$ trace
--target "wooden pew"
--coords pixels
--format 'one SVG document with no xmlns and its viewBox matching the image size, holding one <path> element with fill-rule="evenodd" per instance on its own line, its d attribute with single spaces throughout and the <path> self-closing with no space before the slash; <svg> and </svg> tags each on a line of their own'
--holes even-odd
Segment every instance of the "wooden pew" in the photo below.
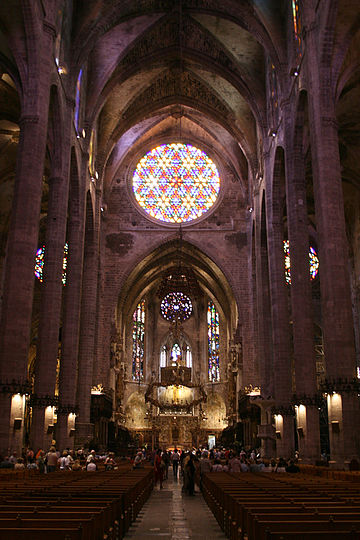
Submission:
<svg viewBox="0 0 360 540">
<path fill-rule="evenodd" d="M 78 474 L 68 471 L 38 476 L 36 481 L 30 483 L 26 477 L 22 482 L 16 477 L 7 483 L 0 496 L 0 538 L 8 539 L 20 537 L 18 532 L 20 528 L 24 538 L 46 538 L 42 531 L 47 530 L 47 540 L 60 537 L 64 540 L 66 534 L 69 539 L 94 540 L 105 538 L 109 540 L 122 538 L 151 492 L 153 485 L 153 472 L 151 468 L 134 471 L 126 467 L 126 470 Z M 61 536 L 53 535 L 53 531 L 61 528 Z"/>
<path fill-rule="evenodd" d="M 276 474 L 210 473 L 204 477 L 203 487 L 204 498 L 227 536 L 234 540 L 243 537 L 248 532 L 250 540 L 258 540 L 259 531 L 253 532 L 254 523 L 260 528 L 264 537 L 263 530 L 267 523 L 271 526 L 271 535 L 273 525 L 288 523 L 288 527 L 293 528 L 300 526 L 302 531 L 307 528 L 312 527 L 315 534 L 317 528 L 328 526 L 334 528 L 342 526 L 344 531 L 351 532 L 351 525 L 357 524 L 356 514 L 360 506 L 360 491 L 356 485 L 351 489 L 338 481 L 331 482 L 320 479 L 313 481 L 304 475 L 291 476 L 286 474 Z M 340 517 L 335 525 L 330 517 L 333 513 Z M 261 518 L 263 522 L 254 516 L 262 513 Z M 283 535 L 286 531 L 282 531 L 277 531 Z M 297 531 L 292 529 L 291 534 Z"/>
</svg>

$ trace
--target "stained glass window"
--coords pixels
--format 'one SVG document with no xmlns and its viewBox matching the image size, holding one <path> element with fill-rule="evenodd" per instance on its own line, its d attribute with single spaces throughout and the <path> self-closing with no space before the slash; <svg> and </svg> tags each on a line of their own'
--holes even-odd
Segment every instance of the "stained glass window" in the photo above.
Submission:
<svg viewBox="0 0 360 540">
<path fill-rule="evenodd" d="M 165 344 L 161 349 L 160 356 L 160 367 L 166 367 L 167 361 L 167 348 Z"/>
<path fill-rule="evenodd" d="M 171 351 L 171 355 L 170 359 L 171 361 L 171 365 L 175 366 L 177 365 L 181 365 L 182 361 L 182 351 L 179 344 L 177 343 L 175 343 L 172 348 Z"/>
<path fill-rule="evenodd" d="M 144 361 L 145 339 L 145 302 L 143 299 L 137 306 L 133 314 L 133 333 L 132 340 L 133 344 L 132 355 L 132 379 L 136 381 L 140 381 L 144 379 Z"/>
<path fill-rule="evenodd" d="M 186 367 L 192 368 L 192 354 L 189 345 L 186 345 L 186 352 L 185 350 L 186 358 Z"/>
<path fill-rule="evenodd" d="M 210 209 L 214 204 L 218 196 L 220 188 L 220 180 L 217 168 L 211 159 L 202 151 L 188 144 L 175 143 L 158 146 L 146 154 L 139 162 L 133 175 L 133 189 L 135 197 L 140 206 L 153 218 L 170 223 L 176 223 L 187 222 L 198 218 Z"/>
<path fill-rule="evenodd" d="M 44 260 L 45 250 L 45 246 L 43 246 L 37 250 L 35 257 L 35 267 L 34 271 L 35 275 L 42 283 L 43 279 Z"/>
<path fill-rule="evenodd" d="M 309 261 L 310 279 L 315 279 L 318 274 L 319 268 L 319 260 L 315 249 L 310 245 L 309 252 Z M 289 241 L 284 239 L 284 245 L 285 267 L 285 278 L 287 283 L 290 284 L 291 282 L 291 262 L 290 258 Z"/>
<path fill-rule="evenodd" d="M 296 51 L 296 58 L 297 64 L 299 64 L 302 56 L 302 50 L 301 27 L 301 23 L 299 5 L 299 0 L 292 0 L 292 15 L 293 19 L 294 35 Z"/>
<path fill-rule="evenodd" d="M 89 171 L 91 176 L 94 176 L 95 172 L 95 168 L 94 149 L 95 132 L 96 131 L 92 130 L 90 139 L 89 148 Z"/>
<path fill-rule="evenodd" d="M 173 292 L 166 295 L 162 301 L 160 307 L 161 313 L 163 317 L 167 320 L 171 322 L 177 320 L 186 321 L 191 315 L 193 310 L 191 300 L 188 296 L 183 293 L 179 292 Z"/>
<path fill-rule="evenodd" d="M 207 317 L 208 335 L 208 369 L 209 381 L 216 382 L 220 380 L 219 355 L 219 314 L 213 302 L 209 300 L 208 305 Z"/>
<path fill-rule="evenodd" d="M 40 280 L 38 281 L 43 282 L 43 275 L 45 260 L 45 245 L 37 250 L 35 257 L 35 266 L 34 270 L 35 276 Z M 68 243 L 65 243 L 64 248 L 63 267 L 62 278 L 62 282 L 65 287 L 66 284 L 66 271 L 67 267 L 68 247 Z"/>
<path fill-rule="evenodd" d="M 74 116 L 75 120 L 75 124 L 76 132 L 79 133 L 79 129 L 80 109 L 81 87 L 81 83 L 83 72 L 82 67 L 79 72 L 79 75 L 76 83 L 75 104 L 75 112 Z"/>
</svg>

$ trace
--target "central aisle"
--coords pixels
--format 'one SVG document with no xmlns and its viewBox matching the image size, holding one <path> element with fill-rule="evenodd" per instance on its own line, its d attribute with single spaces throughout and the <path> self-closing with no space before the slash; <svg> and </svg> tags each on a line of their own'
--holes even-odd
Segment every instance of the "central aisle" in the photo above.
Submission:
<svg viewBox="0 0 360 540">
<path fill-rule="evenodd" d="M 141 540 L 161 539 L 182 540 L 191 539 L 222 540 L 226 539 L 216 520 L 203 499 L 202 494 L 198 492 L 192 497 L 181 493 L 182 485 L 180 481 L 174 481 L 171 469 L 169 469 L 169 479 L 164 482 L 164 487 L 161 491 L 158 486 L 154 488 L 153 492 L 134 523 L 129 530 L 125 538 Z"/>
</svg>

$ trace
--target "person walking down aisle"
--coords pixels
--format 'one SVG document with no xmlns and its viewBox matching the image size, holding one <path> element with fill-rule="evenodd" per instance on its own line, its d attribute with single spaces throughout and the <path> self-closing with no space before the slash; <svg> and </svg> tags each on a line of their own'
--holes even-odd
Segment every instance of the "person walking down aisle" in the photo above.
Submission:
<svg viewBox="0 0 360 540">
<path fill-rule="evenodd" d="M 177 448 L 175 448 L 173 453 L 171 457 L 172 464 L 173 470 L 173 475 L 175 479 L 177 479 L 178 471 L 178 469 L 180 458 Z"/>
<path fill-rule="evenodd" d="M 184 485 L 184 492 L 190 495 L 194 495 L 195 468 L 194 461 L 194 456 L 190 451 L 183 462 Z"/>
<path fill-rule="evenodd" d="M 164 467 L 163 467 L 161 455 L 162 453 L 161 449 L 158 449 L 155 456 L 154 463 L 155 483 L 155 487 L 157 484 L 158 479 L 160 483 L 160 489 L 163 489 L 163 479 Z"/>
</svg>

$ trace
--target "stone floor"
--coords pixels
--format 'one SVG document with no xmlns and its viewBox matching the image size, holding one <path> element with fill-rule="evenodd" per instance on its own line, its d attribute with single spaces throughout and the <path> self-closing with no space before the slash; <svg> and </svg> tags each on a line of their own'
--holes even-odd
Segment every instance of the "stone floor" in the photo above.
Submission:
<svg viewBox="0 0 360 540">
<path fill-rule="evenodd" d="M 171 470 L 169 470 L 169 479 L 165 482 L 162 490 L 157 486 L 140 513 L 136 521 L 132 525 L 125 537 L 126 539 L 149 540 L 162 539 L 181 540 L 194 539 L 219 540 L 226 539 L 217 522 L 200 493 L 196 492 L 194 496 L 184 495 L 181 490 L 182 486 L 181 482 L 174 480 Z"/>
</svg>

